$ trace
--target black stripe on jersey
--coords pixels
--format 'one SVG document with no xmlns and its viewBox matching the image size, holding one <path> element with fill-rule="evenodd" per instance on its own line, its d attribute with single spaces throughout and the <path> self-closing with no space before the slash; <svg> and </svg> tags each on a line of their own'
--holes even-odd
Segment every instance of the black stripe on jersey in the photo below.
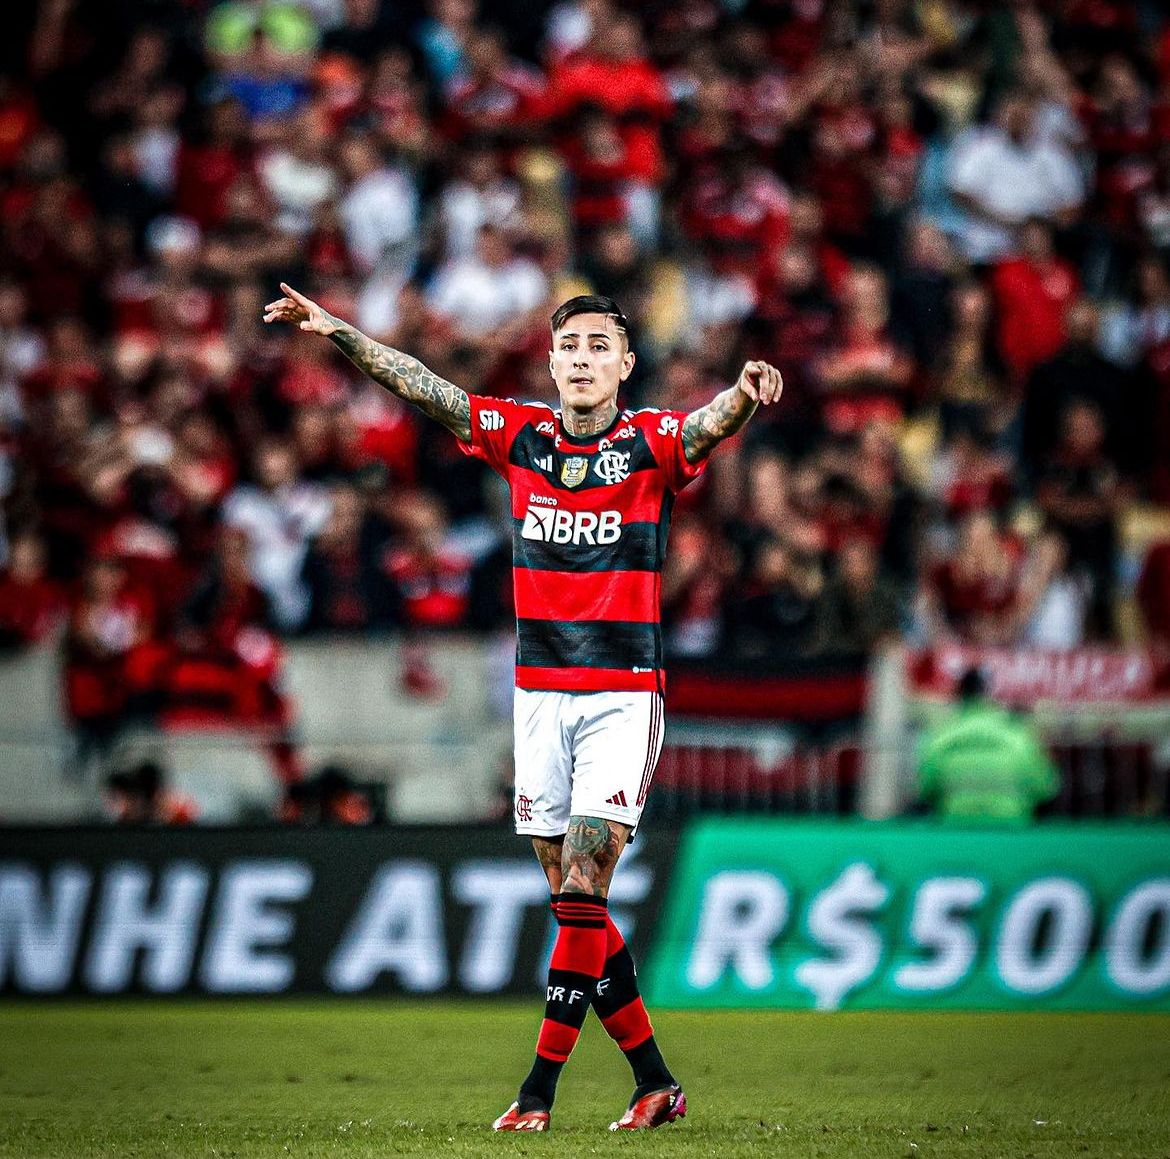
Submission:
<svg viewBox="0 0 1170 1159">
<path fill-rule="evenodd" d="M 664 538 L 659 524 L 647 522 L 622 524 L 620 539 L 610 544 L 564 543 L 527 539 L 522 536 L 524 519 L 513 519 L 513 558 L 515 567 L 529 569 L 580 572 L 629 571 L 659 571 L 661 566 L 662 550 L 660 541 Z"/>
<path fill-rule="evenodd" d="M 553 437 L 539 433 L 532 425 L 526 425 L 516 436 L 509 449 L 509 462 L 513 465 L 542 474 L 556 490 L 579 491 L 616 486 L 599 477 L 592 468 L 601 452 L 597 450 L 585 451 L 566 442 L 559 449 L 555 449 Z M 614 441 L 608 450 L 629 455 L 628 474 L 657 468 L 658 464 L 642 431 L 638 429 L 633 438 Z M 576 487 L 567 487 L 561 480 L 561 470 L 565 459 L 582 455 L 590 460 L 590 467 L 586 476 Z M 552 470 L 547 469 L 550 455 Z M 597 439 L 606 437 L 598 434 Z"/>
<path fill-rule="evenodd" d="M 518 642 L 517 661 L 520 666 L 562 668 L 655 668 L 660 651 L 658 624 L 617 621 L 583 621 L 567 622 L 551 620 L 517 619 Z"/>
</svg>

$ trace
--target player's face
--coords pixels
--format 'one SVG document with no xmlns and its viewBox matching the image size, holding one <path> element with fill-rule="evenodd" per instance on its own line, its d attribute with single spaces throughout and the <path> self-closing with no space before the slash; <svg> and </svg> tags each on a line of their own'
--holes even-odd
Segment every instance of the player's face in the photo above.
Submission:
<svg viewBox="0 0 1170 1159">
<path fill-rule="evenodd" d="M 583 413 L 593 410 L 615 397 L 621 382 L 627 378 L 634 365 L 634 355 L 628 348 L 624 335 L 618 330 L 612 317 L 601 314 L 580 314 L 569 318 L 553 337 L 553 347 L 550 353 L 550 370 L 564 408 Z"/>
</svg>

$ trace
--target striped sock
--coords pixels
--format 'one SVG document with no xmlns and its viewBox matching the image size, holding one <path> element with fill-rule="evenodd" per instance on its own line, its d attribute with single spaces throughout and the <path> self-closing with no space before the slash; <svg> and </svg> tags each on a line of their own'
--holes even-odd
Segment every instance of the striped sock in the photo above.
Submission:
<svg viewBox="0 0 1170 1159">
<path fill-rule="evenodd" d="M 653 1035 L 653 1028 L 638 988 L 635 964 L 621 933 L 607 912 L 606 918 L 607 952 L 603 973 L 593 1000 L 593 1007 L 606 1030 L 622 1050 L 631 1066 L 639 1094 L 671 1085 L 674 1080 L 662 1057 Z"/>
<path fill-rule="evenodd" d="M 574 893 L 562 893 L 554 900 L 553 909 L 559 928 L 549 967 L 545 1014 L 538 1037 L 534 1066 L 520 1087 L 520 1107 L 522 1111 L 551 1107 L 560 1073 L 577 1041 L 606 960 L 607 936 L 606 924 L 607 902 L 606 898 Z"/>
</svg>

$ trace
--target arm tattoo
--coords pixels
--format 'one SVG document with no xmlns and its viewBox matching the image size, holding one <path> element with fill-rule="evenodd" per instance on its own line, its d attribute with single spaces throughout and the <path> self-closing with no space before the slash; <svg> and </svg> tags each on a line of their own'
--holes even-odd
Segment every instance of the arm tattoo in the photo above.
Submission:
<svg viewBox="0 0 1170 1159">
<path fill-rule="evenodd" d="M 735 386 L 720 393 L 711 402 L 688 415 L 684 421 L 681 432 L 684 452 L 687 461 L 693 464 L 698 462 L 711 452 L 716 444 L 733 434 L 746 424 L 759 405 Z"/>
<path fill-rule="evenodd" d="M 603 818 L 572 816 L 564 842 L 562 866 L 563 872 L 562 891 L 605 896 L 621 850 L 621 842 L 608 821 Z"/>
<path fill-rule="evenodd" d="M 470 441 L 470 403 L 466 392 L 430 371 L 416 358 L 374 341 L 349 324 L 329 316 L 337 327 L 329 336 L 331 341 L 364 373 L 397 396 L 413 404 L 430 417 L 444 425 L 463 441 Z"/>
</svg>

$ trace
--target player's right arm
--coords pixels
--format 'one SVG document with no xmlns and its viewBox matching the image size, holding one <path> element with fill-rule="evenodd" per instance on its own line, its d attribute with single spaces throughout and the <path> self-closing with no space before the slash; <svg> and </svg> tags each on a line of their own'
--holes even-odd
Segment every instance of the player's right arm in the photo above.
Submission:
<svg viewBox="0 0 1170 1159">
<path fill-rule="evenodd" d="M 376 382 L 445 426 L 462 441 L 471 442 L 470 400 L 465 391 L 435 374 L 416 358 L 371 339 L 353 326 L 334 316 L 313 301 L 286 284 L 280 283 L 284 296 L 265 307 L 264 322 L 282 321 L 297 324 L 301 330 L 328 337 L 359 369 Z"/>
</svg>

